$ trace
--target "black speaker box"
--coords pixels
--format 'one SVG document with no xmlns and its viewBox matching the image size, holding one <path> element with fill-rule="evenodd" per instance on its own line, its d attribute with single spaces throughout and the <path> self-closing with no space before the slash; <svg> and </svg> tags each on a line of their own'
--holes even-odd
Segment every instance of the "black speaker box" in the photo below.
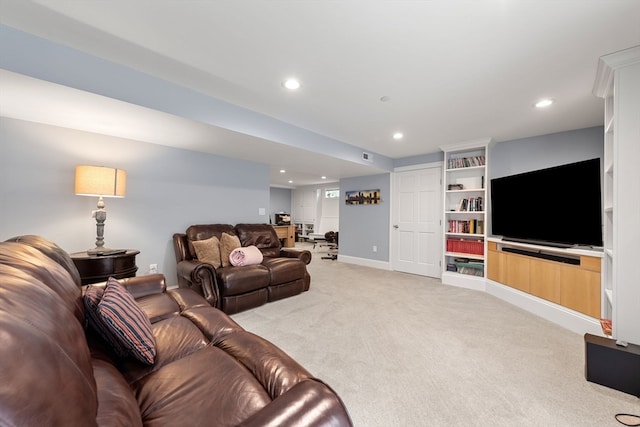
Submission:
<svg viewBox="0 0 640 427">
<path fill-rule="evenodd" d="M 617 345 L 615 340 L 585 333 L 585 376 L 588 381 L 595 383 L 639 397 L 640 397 L 640 345 L 629 344 L 625 347 Z"/>
</svg>

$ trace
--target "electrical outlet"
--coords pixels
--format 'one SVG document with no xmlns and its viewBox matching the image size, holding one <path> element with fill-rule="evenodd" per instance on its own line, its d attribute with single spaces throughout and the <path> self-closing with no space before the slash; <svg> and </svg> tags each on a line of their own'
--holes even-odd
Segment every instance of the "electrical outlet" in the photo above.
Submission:
<svg viewBox="0 0 640 427">
<path fill-rule="evenodd" d="M 157 264 L 150 264 L 149 267 L 149 272 L 150 274 L 154 274 L 158 272 L 158 268 Z"/>
<path fill-rule="evenodd" d="M 377 246 L 375 245 L 373 245 L 372 250 L 373 252 L 377 252 Z"/>
</svg>

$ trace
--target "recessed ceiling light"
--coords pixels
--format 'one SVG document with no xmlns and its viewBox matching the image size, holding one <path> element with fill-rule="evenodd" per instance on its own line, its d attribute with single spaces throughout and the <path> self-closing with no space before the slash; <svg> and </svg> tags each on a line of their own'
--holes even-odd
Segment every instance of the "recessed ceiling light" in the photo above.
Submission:
<svg viewBox="0 0 640 427">
<path fill-rule="evenodd" d="M 284 173 L 287 171 L 285 169 L 281 169 L 280 172 L 280 173 Z"/>
<path fill-rule="evenodd" d="M 322 179 L 324 180 L 328 178 L 325 176 L 321 176 L 321 180 Z"/>
<path fill-rule="evenodd" d="M 286 80 L 281 84 L 285 87 L 290 90 L 296 90 L 300 88 L 301 86 L 300 82 L 296 79 L 294 78 L 290 78 Z"/>
<path fill-rule="evenodd" d="M 536 108 L 544 108 L 549 106 L 553 104 L 555 100 L 551 99 L 543 99 L 534 104 Z"/>
<path fill-rule="evenodd" d="M 398 140 L 402 139 L 404 135 L 400 132 L 397 132 L 393 134 L 393 138 L 394 140 Z"/>
<path fill-rule="evenodd" d="M 289 180 L 288 183 L 290 183 L 290 184 L 294 182 L 291 180 Z"/>
</svg>

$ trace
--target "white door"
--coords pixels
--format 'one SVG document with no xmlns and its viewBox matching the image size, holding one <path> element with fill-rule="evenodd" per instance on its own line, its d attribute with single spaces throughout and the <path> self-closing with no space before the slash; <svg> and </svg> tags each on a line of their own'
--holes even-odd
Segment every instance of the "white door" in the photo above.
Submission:
<svg viewBox="0 0 640 427">
<path fill-rule="evenodd" d="M 442 232 L 441 224 L 442 210 L 442 204 L 441 165 L 422 169 L 403 171 L 394 173 L 392 212 L 392 260 L 393 270 L 433 277 L 441 278 Z"/>
</svg>

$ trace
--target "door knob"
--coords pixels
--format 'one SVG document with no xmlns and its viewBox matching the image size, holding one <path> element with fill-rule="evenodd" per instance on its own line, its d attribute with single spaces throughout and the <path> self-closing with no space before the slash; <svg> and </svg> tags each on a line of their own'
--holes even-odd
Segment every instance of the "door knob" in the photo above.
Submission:
<svg viewBox="0 0 640 427">
<path fill-rule="evenodd" d="M 398 229 L 400 227 L 397 225 L 398 224 L 394 225 L 393 226 L 394 229 Z"/>
</svg>

